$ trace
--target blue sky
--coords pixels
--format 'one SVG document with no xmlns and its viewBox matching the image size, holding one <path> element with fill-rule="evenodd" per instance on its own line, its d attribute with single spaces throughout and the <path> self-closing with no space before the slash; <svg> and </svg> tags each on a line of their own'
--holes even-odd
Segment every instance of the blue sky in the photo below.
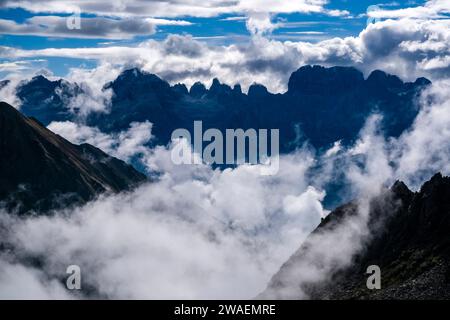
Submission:
<svg viewBox="0 0 450 320">
<path fill-rule="evenodd" d="M 123 1 L 122 7 L 95 0 L 74 1 L 70 0 L 25 1 L 5 0 L 0 3 L 0 49 L 0 78 L 6 77 L 11 71 L 37 70 L 45 69 L 57 76 L 66 76 L 72 68 L 81 68 L 92 69 L 100 63 L 114 57 L 108 52 L 118 52 L 112 47 L 131 48 L 130 52 L 137 48 L 154 46 L 151 41 L 164 42 L 175 35 L 189 38 L 191 42 L 200 42 L 212 47 L 242 46 L 254 42 L 256 37 L 279 42 L 292 47 L 289 43 L 308 43 L 321 45 L 326 40 L 338 38 L 358 37 L 361 32 L 367 28 L 368 8 L 375 5 L 382 14 L 376 21 L 383 21 L 393 17 L 397 19 L 409 17 L 425 20 L 449 18 L 448 0 L 395 0 L 384 2 L 369 0 L 263 0 L 204 1 L 201 5 L 192 0 L 178 1 L 170 0 L 145 2 L 134 0 Z M 69 30 L 66 26 L 66 20 L 78 11 L 81 19 L 79 30 Z M 92 49 L 84 54 L 73 53 L 80 48 Z M 199 44 L 182 41 L 184 46 L 199 46 Z M 128 65 L 136 56 L 122 62 Z M 140 64 L 150 64 L 141 61 L 142 53 L 138 58 Z M 401 11 L 406 8 L 412 8 L 416 11 Z M 101 54 L 94 49 L 105 50 Z M 303 58 L 305 52 L 299 49 Z M 291 61 L 292 66 L 300 64 Z M 10 62 L 17 62 L 17 67 Z M 119 55 L 123 59 L 123 51 Z M 186 48 L 180 50 L 185 52 Z"/>
</svg>

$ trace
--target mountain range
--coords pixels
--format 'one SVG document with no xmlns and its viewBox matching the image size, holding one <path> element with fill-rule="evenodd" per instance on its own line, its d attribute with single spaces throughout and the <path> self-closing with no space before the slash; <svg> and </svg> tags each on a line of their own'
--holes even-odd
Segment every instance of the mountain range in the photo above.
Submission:
<svg viewBox="0 0 450 320">
<path fill-rule="evenodd" d="M 167 144 L 173 130 L 179 128 L 192 130 L 193 120 L 203 120 L 203 128 L 280 128 L 281 152 L 290 152 L 307 139 L 317 149 L 325 148 L 337 140 L 352 143 L 370 113 L 379 112 L 384 115 L 383 126 L 387 136 L 398 136 L 412 124 L 418 112 L 416 98 L 431 82 L 422 77 L 413 82 L 403 82 L 398 77 L 374 70 L 366 79 L 358 70 L 348 67 L 336 67 L 304 66 L 290 76 L 287 92 L 273 95 L 263 85 L 253 84 L 245 95 L 238 84 L 232 88 L 215 79 L 209 89 L 199 82 L 189 89 L 183 84 L 171 85 L 157 76 L 138 69 L 126 70 L 113 81 L 104 85 L 104 90 L 112 90 L 113 96 L 107 113 L 93 113 L 81 118 L 80 110 L 68 108 L 68 101 L 84 92 L 82 86 L 62 80 L 51 81 L 41 75 L 21 83 L 17 89 L 17 95 L 22 103 L 19 111 L 5 102 L 0 103 L 0 204 L 9 211 L 21 214 L 34 213 L 46 213 L 52 210 L 85 203 L 104 193 L 111 193 L 129 190 L 146 181 L 147 177 L 129 165 L 88 144 L 74 145 L 45 127 L 53 121 L 74 121 L 97 127 L 108 133 L 126 130 L 132 122 L 149 120 L 153 125 L 154 143 Z M 320 270 L 327 264 L 325 251 L 339 248 L 325 248 L 315 241 L 318 236 L 335 232 L 353 217 L 358 216 L 360 202 L 356 200 L 334 209 L 273 277 L 260 298 L 296 299 L 306 296 L 313 299 L 419 299 L 450 298 L 450 182 L 450 178 L 437 174 L 417 192 L 413 192 L 400 181 L 371 201 L 366 223 L 367 233 L 359 242 L 363 246 L 352 253 L 346 264 L 336 263 L 322 278 L 306 281 L 296 276 L 304 267 Z M 381 268 L 382 290 L 369 290 L 366 286 L 368 265 L 377 265 Z"/>
<path fill-rule="evenodd" d="M 13 107 L 4 102 L 0 102 L 0 204 L 8 210 L 20 213 L 32 212 L 43 212 L 52 209 L 64 207 L 70 204 L 79 204 L 91 200 L 101 193 L 106 192 L 117 192 L 127 190 L 147 180 L 145 175 L 137 171 L 131 166 L 120 160 L 110 156 L 94 146 L 87 144 L 76 145 L 53 133 L 37 120 L 23 115 Z"/>
<path fill-rule="evenodd" d="M 28 81 L 22 82 L 17 89 L 17 95 L 22 102 L 21 110 L 24 114 L 34 117 L 46 125 L 53 121 L 74 121 L 97 127 L 106 132 L 116 132 L 127 129 L 132 122 L 150 121 L 153 125 L 152 132 L 155 138 L 151 143 L 168 144 L 172 131 L 178 128 L 185 128 L 193 132 L 193 121 L 198 120 L 203 121 L 203 128 L 232 129 L 264 128 L 280 130 L 280 147 L 282 152 L 288 152 L 298 147 L 307 139 L 316 149 L 327 148 L 336 141 L 341 140 L 344 144 L 352 142 L 370 114 L 376 112 L 384 114 L 383 127 L 387 136 L 397 136 L 411 125 L 418 112 L 416 99 L 421 90 L 431 83 L 426 78 L 419 78 L 414 82 L 404 82 L 397 77 L 378 70 L 374 71 L 365 79 L 362 73 L 353 67 L 339 67 L 305 66 L 292 73 L 288 85 L 288 90 L 281 94 L 271 94 L 264 86 L 257 84 L 250 86 L 247 94 L 242 92 L 240 85 L 235 85 L 233 88 L 214 79 L 209 89 L 198 81 L 188 90 L 184 84 L 171 85 L 157 76 L 136 68 L 123 71 L 115 80 L 104 85 L 103 90 L 112 90 L 113 94 L 107 112 L 92 112 L 87 116 L 82 115 L 78 108 L 68 108 L 68 101 L 84 92 L 78 84 L 62 80 L 51 81 L 43 76 L 38 76 Z"/>
</svg>

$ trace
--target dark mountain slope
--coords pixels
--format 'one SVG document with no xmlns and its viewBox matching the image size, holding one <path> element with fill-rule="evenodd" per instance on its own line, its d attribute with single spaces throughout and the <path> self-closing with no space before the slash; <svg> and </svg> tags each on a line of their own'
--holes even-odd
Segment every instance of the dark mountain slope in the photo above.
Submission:
<svg viewBox="0 0 450 320">
<path fill-rule="evenodd" d="M 296 278 L 291 276 L 299 264 L 306 259 L 315 243 L 309 238 L 293 256 L 283 265 L 278 273 L 274 275 L 262 297 L 298 298 L 300 290 L 313 299 L 450 299 L 450 178 L 436 174 L 432 179 L 424 184 L 419 192 L 413 193 L 402 182 L 397 182 L 388 192 L 373 200 L 371 207 L 369 225 L 370 236 L 363 250 L 358 252 L 347 266 L 334 269 L 322 282 L 296 283 Z M 356 213 L 356 205 L 352 203 L 335 209 L 312 234 L 333 232 L 348 216 Z M 381 290 L 369 290 L 366 285 L 367 277 L 366 270 L 369 265 L 378 265 L 381 270 Z"/>
<path fill-rule="evenodd" d="M 128 189 L 146 180 L 146 177 L 122 161 L 109 156 L 97 148 L 86 144 L 78 146 L 71 143 L 47 129 L 35 119 L 25 117 L 14 108 L 6 103 L 0 102 L 0 202 L 9 209 L 16 209 L 20 214 L 30 210 L 43 211 L 73 203 L 88 201 L 100 193 L 108 191 L 115 192 Z"/>
<path fill-rule="evenodd" d="M 105 85 L 105 90 L 110 89 L 114 92 L 109 113 L 93 113 L 87 120 L 88 125 L 100 127 L 104 132 L 112 132 L 127 129 L 131 122 L 148 120 L 154 124 L 155 143 L 165 144 L 169 141 L 172 131 L 178 128 L 186 128 L 192 130 L 194 120 L 202 120 L 204 129 L 211 128 L 225 129 L 241 128 L 245 129 L 252 128 L 280 128 L 280 143 L 282 152 L 287 152 L 297 147 L 302 140 L 308 139 L 317 148 L 327 147 L 336 141 L 342 139 L 344 144 L 353 141 L 370 113 L 379 112 L 385 115 L 384 126 L 387 136 L 397 136 L 411 124 L 418 112 L 415 102 L 417 96 L 421 89 L 431 83 L 422 77 L 411 83 L 405 83 L 397 77 L 380 71 L 374 71 L 366 80 L 360 71 L 351 67 L 338 67 L 304 66 L 291 75 L 286 94 L 271 94 L 264 86 L 255 84 L 250 87 L 248 94 L 242 93 L 240 86 L 231 87 L 215 79 L 208 90 L 198 82 L 188 91 L 185 86 L 180 84 L 172 86 L 155 75 L 136 69 L 126 70 L 113 81 Z M 80 92 L 78 85 L 65 82 L 46 81 L 40 77 L 21 85 L 18 90 L 18 95 L 24 102 L 22 109 L 25 114 L 35 116 L 47 126 L 50 121 L 72 120 L 76 119 L 62 103 Z"/>
</svg>

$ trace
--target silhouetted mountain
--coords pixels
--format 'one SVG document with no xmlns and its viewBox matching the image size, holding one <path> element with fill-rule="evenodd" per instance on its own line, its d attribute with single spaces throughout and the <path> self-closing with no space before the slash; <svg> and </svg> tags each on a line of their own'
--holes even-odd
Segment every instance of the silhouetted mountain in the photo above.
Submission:
<svg viewBox="0 0 450 320">
<path fill-rule="evenodd" d="M 411 192 L 403 182 L 396 182 L 392 188 L 372 201 L 368 225 L 370 235 L 364 243 L 364 248 L 354 255 L 348 265 L 341 268 L 332 268 L 333 271 L 326 275 L 326 281 L 296 283 L 295 269 L 306 260 L 310 261 L 313 250 L 315 251 L 311 268 L 323 267 L 323 252 L 332 249 L 325 245 L 318 249 L 318 243 L 313 240 L 314 235 L 330 233 L 336 230 L 347 217 L 357 214 L 357 203 L 353 202 L 338 208 L 328 215 L 294 255 L 283 265 L 278 273 L 274 275 L 268 287 L 260 297 L 297 298 L 301 290 L 314 299 L 450 299 L 450 178 L 437 173 L 417 193 Z M 381 270 L 381 290 L 369 290 L 366 285 L 367 277 L 366 270 L 369 265 L 378 265 Z"/>
<path fill-rule="evenodd" d="M 196 98 L 200 98 L 205 94 L 207 93 L 207 90 L 203 83 L 197 82 L 191 86 L 191 87 L 189 92 L 191 96 Z"/>
<path fill-rule="evenodd" d="M 41 75 L 32 78 L 29 82 L 24 82 L 18 86 L 16 94 L 21 101 L 21 112 L 28 116 L 35 118 L 46 125 L 53 121 L 62 121 L 75 119 L 77 110 L 71 110 L 69 104 L 70 99 L 83 92 L 77 84 L 73 84 L 61 79 L 55 81 L 51 81 Z"/>
<path fill-rule="evenodd" d="M 109 113 L 94 113 L 86 120 L 90 126 L 97 126 L 104 131 L 113 132 L 126 129 L 132 121 L 147 121 L 153 122 L 154 143 L 165 144 L 169 141 L 172 131 L 178 128 L 186 128 L 192 130 L 194 120 L 202 120 L 204 129 L 213 128 L 224 129 L 247 128 L 280 128 L 280 142 L 282 151 L 287 152 L 297 147 L 303 140 L 308 139 L 317 148 L 327 147 L 337 140 L 343 140 L 344 144 L 351 142 L 362 127 L 368 115 L 374 112 L 381 112 L 385 117 L 383 124 L 387 136 L 397 136 L 404 130 L 410 126 L 418 112 L 414 99 L 422 88 L 431 83 L 422 77 L 411 83 L 405 83 L 397 77 L 377 70 L 372 72 L 366 80 L 360 71 L 351 67 L 337 67 L 305 66 L 293 73 L 289 79 L 288 90 L 285 94 L 271 94 L 264 86 L 255 84 L 250 87 L 248 94 L 243 94 L 239 85 L 232 88 L 214 79 L 209 89 L 197 81 L 188 92 L 184 85 L 179 84 L 172 86 L 155 75 L 144 72 L 136 68 L 124 71 L 113 81 L 105 85 L 105 89 L 111 89 L 114 93 Z M 34 116 L 46 125 L 52 121 L 73 120 L 74 118 L 62 103 L 80 90 L 77 85 L 68 85 L 65 81 L 54 82 L 38 77 L 18 88 L 18 95 L 24 102 L 22 109 L 25 114 Z"/>
<path fill-rule="evenodd" d="M 15 210 L 19 213 L 24 213 L 29 210 L 40 212 L 70 204 L 81 203 L 92 199 L 101 192 L 116 192 L 128 189 L 146 180 L 146 176 L 140 173 L 122 161 L 106 154 L 100 150 L 88 144 L 75 145 L 50 131 L 34 118 L 29 118 L 24 116 L 14 108 L 6 103 L 0 101 L 0 203 L 9 210 Z"/>
</svg>

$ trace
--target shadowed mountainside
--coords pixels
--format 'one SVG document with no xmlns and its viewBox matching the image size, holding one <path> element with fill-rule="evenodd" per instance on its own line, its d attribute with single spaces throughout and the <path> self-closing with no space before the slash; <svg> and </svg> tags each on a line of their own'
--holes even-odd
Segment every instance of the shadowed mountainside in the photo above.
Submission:
<svg viewBox="0 0 450 320">
<path fill-rule="evenodd" d="M 311 299 L 450 299 L 450 178 L 437 173 L 416 193 L 411 191 L 401 182 L 396 182 L 392 188 L 372 201 L 368 226 L 370 236 L 366 240 L 361 250 L 342 268 L 336 267 L 319 282 L 314 281 L 298 283 L 295 273 L 299 265 L 308 260 L 311 267 L 320 268 L 323 261 L 321 253 L 334 248 L 316 247 L 317 243 L 313 241 L 314 235 L 330 233 L 343 224 L 348 217 L 357 214 L 357 203 L 353 202 L 340 207 L 328 215 L 294 255 L 290 258 L 272 278 L 267 288 L 259 297 L 292 299 L 301 298 L 301 292 Z M 366 270 L 369 265 L 378 265 L 381 270 L 381 290 L 369 290 L 366 285 L 367 277 Z M 315 249 L 315 259 L 310 258 Z M 342 245 L 336 242 L 336 246 Z"/>
<path fill-rule="evenodd" d="M 0 203 L 8 209 L 22 213 L 32 210 L 39 212 L 76 203 L 82 203 L 92 199 L 97 195 L 103 192 L 116 192 L 129 189 L 146 180 L 146 176 L 142 174 L 121 160 L 111 157 L 100 150 L 88 144 L 75 145 L 44 127 L 39 121 L 24 116 L 13 107 L 4 102 L 0 102 Z"/>
</svg>

